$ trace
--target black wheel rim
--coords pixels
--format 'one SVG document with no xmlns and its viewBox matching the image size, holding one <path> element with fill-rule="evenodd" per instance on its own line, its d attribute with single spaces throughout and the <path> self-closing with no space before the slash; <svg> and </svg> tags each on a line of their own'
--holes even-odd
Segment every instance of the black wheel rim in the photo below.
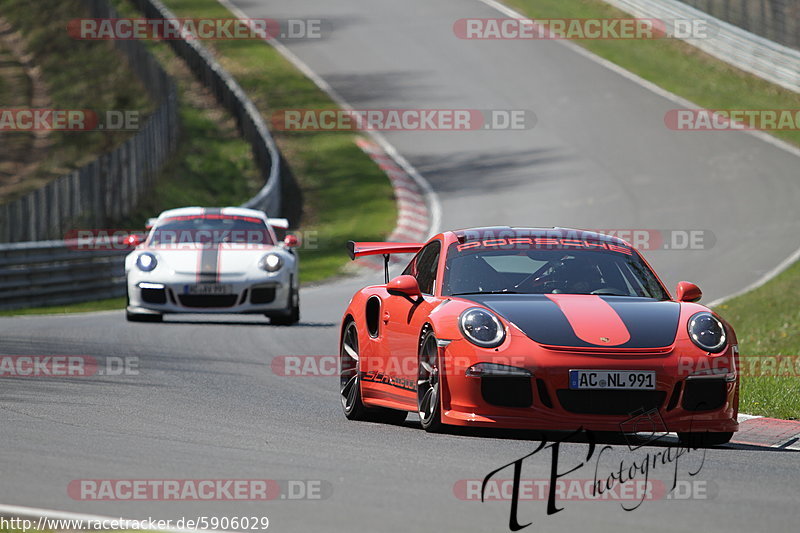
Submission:
<svg viewBox="0 0 800 533">
<path fill-rule="evenodd" d="M 354 323 L 350 323 L 347 327 L 343 336 L 341 347 L 340 356 L 341 371 L 340 374 L 340 390 L 342 406 L 347 413 L 351 412 L 356 402 L 359 389 L 358 354 L 358 342 L 357 331 Z"/>
<path fill-rule="evenodd" d="M 438 350 L 435 337 L 432 335 L 428 335 L 423 342 L 420 351 L 418 377 L 418 407 L 419 415 L 423 425 L 427 424 L 432 420 L 436 413 L 438 407 L 439 389 L 439 372 L 437 358 Z"/>
</svg>

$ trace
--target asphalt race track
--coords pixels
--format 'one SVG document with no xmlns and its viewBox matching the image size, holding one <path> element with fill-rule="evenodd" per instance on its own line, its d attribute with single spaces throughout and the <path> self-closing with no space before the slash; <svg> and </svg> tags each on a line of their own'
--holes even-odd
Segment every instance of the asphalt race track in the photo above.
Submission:
<svg viewBox="0 0 800 533">
<path fill-rule="evenodd" d="M 138 358 L 138 374 L 76 378 L 3 378 L 0 393 L 0 502 L 129 518 L 267 515 L 272 531 L 310 532 L 508 531 L 509 501 L 461 501 L 454 490 L 461 480 L 477 480 L 536 449 L 535 435 L 517 433 L 429 435 L 410 417 L 403 427 L 348 422 L 340 412 L 337 377 L 292 377 L 276 375 L 269 364 L 276 355 L 334 355 L 341 312 L 357 287 L 382 278 L 378 272 L 303 290 L 302 323 L 295 327 L 271 327 L 261 318 L 168 317 L 164 324 L 127 324 L 121 311 L 78 316 L 0 318 L 0 353 L 19 355 L 88 355 L 104 361 L 114 357 Z M 460 17 L 498 17 L 497 12 L 476 0 L 339 0 L 235 1 L 251 17 L 323 19 L 324 38 L 285 43 L 355 108 L 531 109 L 539 117 L 535 128 L 526 131 L 418 132 L 386 133 L 386 137 L 431 183 L 442 201 L 443 228 L 504 224 L 605 228 L 702 229 L 715 235 L 713 246 L 693 251 L 662 250 L 645 254 L 670 287 L 683 278 L 699 283 L 709 301 L 748 286 L 800 247 L 798 158 L 783 150 L 747 134 L 673 132 L 664 127 L 663 113 L 679 106 L 557 42 L 467 41 L 454 38 L 451 24 Z M 548 516 L 546 501 L 521 501 L 518 520 L 532 531 L 623 531 L 794 531 L 799 484 L 795 451 L 735 445 L 694 452 L 651 469 L 650 480 L 700 482 L 693 498 L 647 501 L 629 513 L 617 502 L 559 501 L 563 511 Z M 319 480 L 325 488 L 320 500 L 249 502 L 82 501 L 71 498 L 66 487 L 75 479 L 246 479 Z M 599 444 L 587 465 L 568 476 L 577 479 L 605 478 L 623 462 L 642 461 L 646 454 L 666 453 L 674 441 L 667 436 L 654 445 L 630 451 L 625 441 L 613 441 L 598 463 Z M 552 449 L 543 450 L 523 462 L 522 478 L 549 479 Z M 559 473 L 583 463 L 590 447 L 584 442 L 560 446 Z M 509 468 L 496 479 L 510 479 Z"/>
</svg>

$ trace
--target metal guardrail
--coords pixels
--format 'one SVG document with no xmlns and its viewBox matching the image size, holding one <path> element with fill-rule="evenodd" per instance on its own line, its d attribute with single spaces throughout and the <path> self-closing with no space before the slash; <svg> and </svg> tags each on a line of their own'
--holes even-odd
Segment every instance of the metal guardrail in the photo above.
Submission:
<svg viewBox="0 0 800 533">
<path fill-rule="evenodd" d="M 273 216 L 279 216 L 281 212 L 281 193 L 280 154 L 265 122 L 255 106 L 232 76 L 224 70 L 209 51 L 196 39 L 177 39 L 166 41 L 178 56 L 183 59 L 201 83 L 211 90 L 219 104 L 226 108 L 235 118 L 239 131 L 251 147 L 254 159 L 262 174 L 265 184 L 258 194 L 242 206 L 250 208 L 259 209 Z M 131 0 L 149 19 L 176 19 L 175 15 L 158 0 Z"/>
<path fill-rule="evenodd" d="M 129 65 L 158 106 L 154 113 L 150 115 L 140 131 L 117 148 L 85 166 L 11 202 L 0 206 L 0 242 L 32 241 L 62 237 L 65 230 L 76 224 L 103 227 L 132 212 L 141 197 L 149 191 L 157 174 L 175 148 L 179 131 L 177 94 L 173 82 L 141 42 L 117 40 L 114 45 L 127 57 Z M 93 17 L 102 18 L 118 18 L 118 13 L 104 0 L 85 0 Z"/>
<path fill-rule="evenodd" d="M 713 16 L 746 30 L 778 43 L 800 50 L 800 0 L 680 0 Z"/>
<path fill-rule="evenodd" d="M 711 30 L 706 38 L 686 38 L 685 41 L 703 51 L 738 68 L 795 92 L 800 92 L 800 51 L 777 43 L 716 18 L 702 11 L 677 0 L 604 0 L 605 2 L 637 17 L 667 20 L 705 20 Z"/>
<path fill-rule="evenodd" d="M 109 242 L 107 250 L 101 242 L 95 242 L 101 250 L 81 250 L 81 243 L 64 240 L 0 244 L 0 309 L 15 309 L 39 306 L 58 305 L 121 296 L 125 294 L 124 256 L 131 250 Z M 159 144 L 145 150 L 125 145 L 102 160 L 53 183 L 52 187 L 38 190 L 25 200 L 23 209 L 5 206 L 13 225 L 32 224 L 36 230 L 26 234 L 32 241 L 45 234 L 62 236 L 67 223 L 52 223 L 57 220 L 74 221 L 76 214 L 91 213 L 84 219 L 88 227 L 102 227 L 108 224 L 110 214 L 123 215 L 142 185 L 131 180 L 131 174 L 123 172 L 122 182 L 108 183 L 101 178 L 122 163 L 143 154 L 146 175 L 154 174 L 159 165 L 153 163 L 164 160 L 174 139 L 156 135 Z M 197 40 L 167 40 L 177 55 L 184 60 L 198 79 L 213 92 L 218 102 L 232 114 L 242 135 L 250 144 L 256 162 L 266 183 L 258 194 L 243 205 L 250 208 L 260 209 L 275 216 L 281 213 L 281 195 L 280 154 L 262 116 L 238 84 Z M 134 4 L 149 18 L 174 19 L 174 15 L 158 0 L 133 0 Z M 152 127 L 156 133 L 162 130 L 161 107 L 144 128 Z M 174 88 L 171 84 L 172 92 L 169 97 L 171 104 L 169 121 L 177 109 Z M 116 18 L 114 10 L 105 12 L 100 8 L 92 16 Z M 142 49 L 154 61 L 141 44 L 135 41 L 118 41 Z M 160 66 L 151 64 L 149 59 L 143 59 L 150 71 L 160 71 Z M 88 0 L 94 4 L 105 4 L 105 0 Z M 86 208 L 87 203 L 96 208 Z"/>
<path fill-rule="evenodd" d="M 80 248 L 84 244 L 76 240 L 60 240 L 7 244 L 0 244 L 0 309 L 17 309 L 29 307 L 57 305 L 121 296 L 125 294 L 124 256 L 131 251 L 107 240 L 104 247 L 102 241 L 94 242 L 91 252 Z"/>
</svg>

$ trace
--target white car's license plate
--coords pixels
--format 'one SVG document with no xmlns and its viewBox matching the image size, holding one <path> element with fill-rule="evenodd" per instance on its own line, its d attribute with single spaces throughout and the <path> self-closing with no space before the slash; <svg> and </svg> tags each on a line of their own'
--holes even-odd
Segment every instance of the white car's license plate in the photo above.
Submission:
<svg viewBox="0 0 800 533">
<path fill-rule="evenodd" d="M 187 285 L 184 286 L 184 294 L 195 295 L 224 295 L 233 293 L 232 286 L 227 284 L 216 284 L 211 283 L 207 284 Z"/>
<path fill-rule="evenodd" d="M 581 389 L 617 389 L 650 390 L 655 389 L 656 381 L 656 376 L 654 371 L 632 371 L 622 370 L 618 371 L 604 370 L 570 370 L 569 375 L 570 389 L 578 390 Z"/>
</svg>

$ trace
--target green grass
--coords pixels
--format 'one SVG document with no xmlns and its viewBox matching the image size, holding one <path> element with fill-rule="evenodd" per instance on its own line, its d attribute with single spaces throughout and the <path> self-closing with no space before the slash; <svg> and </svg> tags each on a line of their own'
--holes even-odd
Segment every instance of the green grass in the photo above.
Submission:
<svg viewBox="0 0 800 533">
<path fill-rule="evenodd" d="M 179 96 L 179 115 L 181 123 L 181 138 L 177 149 L 161 173 L 152 193 L 142 201 L 133 214 L 118 223 L 121 228 L 143 229 L 146 219 L 166 209 L 191 205 L 238 205 L 254 195 L 261 188 L 260 178 L 249 146 L 239 135 L 234 121 L 200 85 L 167 45 L 160 43 L 148 43 L 150 50 L 177 84 Z M 126 298 L 115 298 L 74 304 L 6 311 L 0 311 L 0 316 L 73 313 L 124 309 Z M 123 16 L 137 16 L 136 12 L 121 4 Z"/>
<path fill-rule="evenodd" d="M 212 96 L 201 87 L 164 44 L 153 47 L 154 52 L 179 86 L 179 114 L 181 125 L 181 138 L 177 149 L 162 171 L 153 191 L 139 203 L 135 212 L 120 223 L 125 227 L 142 230 L 146 220 L 167 209 L 192 205 L 207 206 L 239 205 L 255 194 L 262 185 L 259 172 L 252 157 L 250 146 L 239 136 L 234 120 L 218 106 Z"/>
<path fill-rule="evenodd" d="M 17 0 L 0 0 L 0 13 L 24 37 L 27 51 L 33 55 L 33 63 L 41 68 L 42 77 L 48 89 L 51 109 L 92 109 L 101 114 L 108 110 L 121 110 L 138 111 L 142 117 L 153 110 L 153 106 L 144 88 L 129 68 L 123 55 L 108 41 L 80 41 L 72 39 L 66 31 L 66 21 L 89 14 L 82 0 L 43 1 Z M 90 132 L 54 132 L 48 134 L 49 144 L 34 172 L 12 190 L 4 191 L 0 201 L 8 201 L 38 187 L 55 178 L 82 166 L 118 145 L 134 133 L 128 132 L 94 131 Z"/>
<path fill-rule="evenodd" d="M 316 248 L 301 247 L 300 252 L 302 282 L 318 281 L 339 273 L 349 261 L 345 249 L 346 240 L 380 241 L 390 233 L 396 220 L 396 209 L 392 189 L 386 176 L 355 144 L 353 133 L 288 133 L 275 131 L 274 136 L 297 181 L 303 195 L 302 231 L 317 232 Z M 262 113 L 268 124 L 273 113 L 287 109 L 305 108 L 326 109 L 337 107 L 329 97 L 270 46 L 259 40 L 204 41 L 221 63 L 237 80 Z M 230 18 L 234 16 L 215 0 L 168 0 L 164 3 L 178 16 Z"/>
<path fill-rule="evenodd" d="M 82 313 L 100 311 L 115 310 L 119 311 L 125 308 L 125 297 L 116 298 L 65 305 L 22 309 L 20 310 L 0 310 L 0 317 L 38 315 L 60 314 L 73 313 Z"/>
<path fill-rule="evenodd" d="M 737 69 L 681 41 L 674 39 L 631 40 L 575 40 L 577 44 L 664 88 L 705 108 L 713 109 L 800 109 L 800 95 Z M 599 0 L 503 0 L 530 18 L 631 18 L 627 14 Z M 800 144 L 800 131 L 775 131 L 773 135 L 795 144 Z"/>
<path fill-rule="evenodd" d="M 302 190 L 303 202 L 301 233 L 315 235 L 315 245 L 300 247 L 302 283 L 319 281 L 340 273 L 349 260 L 345 250 L 346 240 L 381 240 L 393 229 L 396 218 L 396 208 L 392 189 L 386 176 L 355 144 L 352 133 L 330 133 L 284 134 L 277 132 L 276 141 Z M 147 44 L 180 87 L 180 113 L 182 124 L 182 138 L 178 151 L 160 177 L 154 192 L 119 226 L 134 229 L 142 228 L 145 219 L 165 209 L 188 205 L 238 205 L 253 195 L 262 185 L 248 145 L 238 137 L 234 123 L 202 90 L 182 63 L 165 44 L 152 42 Z M 261 41 L 229 41 L 204 44 L 212 48 L 221 62 L 237 79 L 262 112 L 268 123 L 272 112 L 295 108 L 335 108 L 333 102 L 270 46 Z M 214 0 L 172 0 L 165 3 L 180 16 L 233 17 Z M 0 316 L 46 313 L 80 312 L 121 308 L 122 300 L 105 300 L 67 306 L 0 312 Z M 123 16 L 137 16 L 131 5 L 123 0 L 112 0 Z"/>
<path fill-rule="evenodd" d="M 739 343 L 743 370 L 750 368 L 751 361 L 762 361 L 764 356 L 786 355 L 796 357 L 795 361 L 800 360 L 800 307 L 796 301 L 800 292 L 800 262 L 796 264 L 762 287 L 718 306 L 714 309 L 735 327 Z M 794 377 L 758 376 L 743 375 L 741 384 L 741 412 L 783 418 L 800 419 L 800 377 L 796 373 Z"/>
<path fill-rule="evenodd" d="M 234 119 L 194 77 L 182 60 L 177 57 L 166 43 L 146 40 L 147 47 L 177 84 L 181 133 L 178 148 L 160 174 L 154 190 L 139 203 L 135 212 L 120 223 L 124 228 L 143 229 L 146 220 L 167 209 L 192 205 L 207 206 L 239 205 L 254 195 L 263 185 L 249 146 L 239 135 Z M 111 0 L 123 17 L 136 17 L 141 16 L 127 1 Z"/>
<path fill-rule="evenodd" d="M 786 90 L 728 65 L 679 40 L 661 39 L 652 40 L 577 40 L 579 45 L 674 93 L 708 109 L 800 109 L 800 94 Z M 716 310 L 736 328 L 742 356 L 785 355 L 800 356 L 800 308 L 797 304 L 797 296 L 800 292 L 800 262 L 764 286 L 721 305 Z M 741 412 L 783 418 L 800 419 L 800 377 L 761 377 L 744 375 L 741 381 Z M 631 16 L 598 0 L 505 0 L 506 4 L 516 8 L 530 18 L 617 18 Z M 800 144 L 800 131 L 777 131 L 772 133 L 777 137 L 794 144 Z M 743 359 L 743 368 L 747 368 L 747 360 Z"/>
</svg>

